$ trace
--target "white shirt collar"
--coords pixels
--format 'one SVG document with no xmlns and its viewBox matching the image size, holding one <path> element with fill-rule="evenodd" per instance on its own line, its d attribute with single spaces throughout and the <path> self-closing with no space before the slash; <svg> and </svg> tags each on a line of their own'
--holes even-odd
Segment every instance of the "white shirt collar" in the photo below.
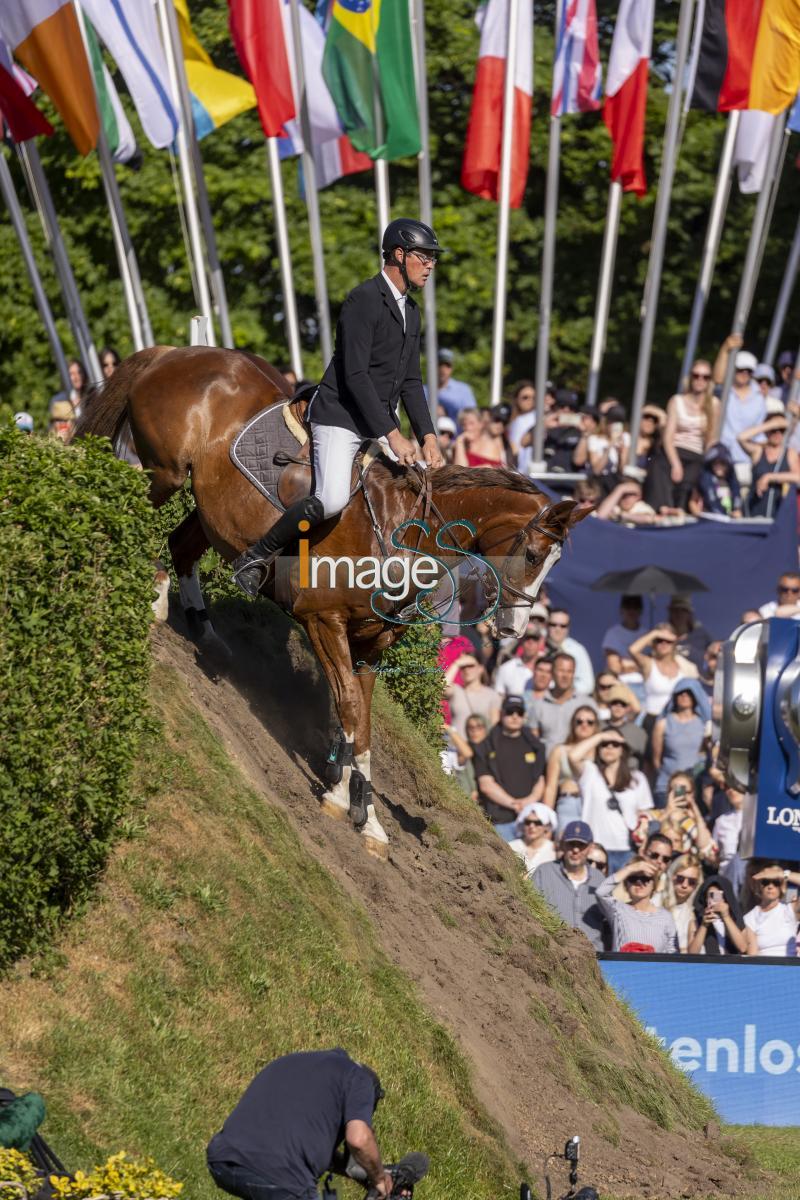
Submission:
<svg viewBox="0 0 800 1200">
<path fill-rule="evenodd" d="M 406 294 L 399 291 L 385 271 L 382 271 L 381 274 L 388 284 L 393 296 L 401 309 L 405 307 Z"/>
</svg>

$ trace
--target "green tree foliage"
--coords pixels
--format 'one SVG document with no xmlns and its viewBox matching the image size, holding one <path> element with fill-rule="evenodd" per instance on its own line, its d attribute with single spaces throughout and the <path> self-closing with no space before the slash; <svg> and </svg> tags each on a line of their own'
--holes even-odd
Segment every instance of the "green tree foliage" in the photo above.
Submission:
<svg viewBox="0 0 800 1200">
<path fill-rule="evenodd" d="M 467 195 L 460 187 L 459 176 L 479 43 L 473 0 L 427 0 L 426 21 L 435 221 L 441 240 L 452 251 L 436 272 L 440 341 L 458 352 L 457 374 L 472 381 L 480 398 L 487 399 L 494 284 L 497 206 Z M 201 145 L 237 343 L 281 365 L 288 358 L 263 134 L 254 110 L 213 133 Z M 564 119 L 551 361 L 556 381 L 584 388 L 607 198 L 610 139 L 598 113 Z M 723 116 L 689 113 L 674 188 L 649 398 L 664 401 L 676 383 L 725 122 Z M 679 3 L 667 0 L 658 6 L 647 120 L 646 161 L 650 191 L 643 200 L 625 196 L 602 387 L 628 400 L 635 368 L 640 306 L 647 261 Z M 132 350 L 96 158 L 78 159 L 56 116 L 57 135 L 38 142 L 97 344 L 111 342 L 124 354 Z M 159 341 L 184 344 L 195 305 L 177 207 L 170 157 L 147 144 L 133 116 L 144 159 L 140 171 L 118 168 L 122 195 L 145 282 L 155 334 Z M 531 138 L 531 164 L 524 206 L 512 214 L 505 381 L 532 375 L 536 345 L 554 10 L 553 0 L 536 3 L 534 115 Z M 0 218 L 0 406 L 31 409 L 40 420 L 58 383 L 10 225 Z M 326 263 L 334 316 L 346 292 L 377 267 L 377 234 L 372 175 L 368 172 L 338 183 L 320 193 Z M 712 354 L 729 329 L 755 201 L 734 187 L 702 343 L 704 353 Z M 764 342 L 797 214 L 797 175 L 789 151 L 748 332 L 748 342 L 758 354 Z M 316 344 L 312 263 L 296 162 L 288 160 L 282 166 L 307 375 L 316 378 L 323 367 Z M 225 0 L 190 0 L 195 30 L 220 67 L 241 72 L 229 39 Z M 393 214 L 417 211 L 417 163 L 407 159 L 390 167 Z M 63 311 L 34 214 L 28 209 L 28 224 L 56 314 Z M 616 0 L 599 0 L 602 58 L 607 64 Z M 69 352 L 75 352 L 65 320 L 59 316 L 59 327 Z M 787 331 L 800 313 L 800 295 L 790 313 Z M 12 164 L 21 195 L 23 179 Z"/>
<path fill-rule="evenodd" d="M 145 720 L 149 664 L 148 635 L 154 579 L 151 559 L 152 519 L 143 476 L 113 459 L 106 443 L 89 440 L 79 448 L 64 448 L 60 442 L 29 437 L 8 426 L 0 428 L 0 706 L 3 716 L 0 740 L 0 965 L 44 941 L 60 916 L 81 901 L 103 867 L 117 820 L 127 804 L 129 775 Z"/>
</svg>

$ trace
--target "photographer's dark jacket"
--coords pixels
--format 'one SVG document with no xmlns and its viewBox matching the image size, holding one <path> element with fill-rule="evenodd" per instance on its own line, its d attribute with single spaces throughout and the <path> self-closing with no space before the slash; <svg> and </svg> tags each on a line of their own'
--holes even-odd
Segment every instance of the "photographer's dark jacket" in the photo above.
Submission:
<svg viewBox="0 0 800 1200">
<path fill-rule="evenodd" d="M 409 293 L 405 300 L 405 330 L 402 315 L 386 278 L 382 272 L 352 290 L 344 301 L 337 326 L 334 353 L 313 400 L 309 416 L 314 423 L 345 428 L 365 438 L 384 436 L 399 426 L 398 405 L 402 403 L 408 415 L 414 434 L 419 442 L 434 430 L 422 383 L 420 363 L 420 312 Z"/>
</svg>

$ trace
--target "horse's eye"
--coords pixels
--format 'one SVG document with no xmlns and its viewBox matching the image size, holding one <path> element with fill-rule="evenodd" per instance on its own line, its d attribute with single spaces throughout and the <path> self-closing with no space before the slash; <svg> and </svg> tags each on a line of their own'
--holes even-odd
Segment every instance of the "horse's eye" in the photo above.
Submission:
<svg viewBox="0 0 800 1200">
<path fill-rule="evenodd" d="M 525 556 L 526 560 L 529 564 L 534 565 L 540 561 L 540 555 L 536 551 L 530 547 L 526 548 Z"/>
</svg>

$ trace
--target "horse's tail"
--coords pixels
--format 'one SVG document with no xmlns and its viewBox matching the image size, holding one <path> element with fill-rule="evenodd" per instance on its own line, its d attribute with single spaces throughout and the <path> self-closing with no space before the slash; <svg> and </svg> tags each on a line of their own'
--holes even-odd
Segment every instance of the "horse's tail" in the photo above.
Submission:
<svg viewBox="0 0 800 1200">
<path fill-rule="evenodd" d="M 90 435 L 109 438 L 115 444 L 128 417 L 128 401 L 133 383 L 162 351 L 163 347 L 149 347 L 132 355 L 120 364 L 109 379 L 91 388 L 87 394 L 83 413 L 77 422 L 71 440 Z"/>
</svg>

